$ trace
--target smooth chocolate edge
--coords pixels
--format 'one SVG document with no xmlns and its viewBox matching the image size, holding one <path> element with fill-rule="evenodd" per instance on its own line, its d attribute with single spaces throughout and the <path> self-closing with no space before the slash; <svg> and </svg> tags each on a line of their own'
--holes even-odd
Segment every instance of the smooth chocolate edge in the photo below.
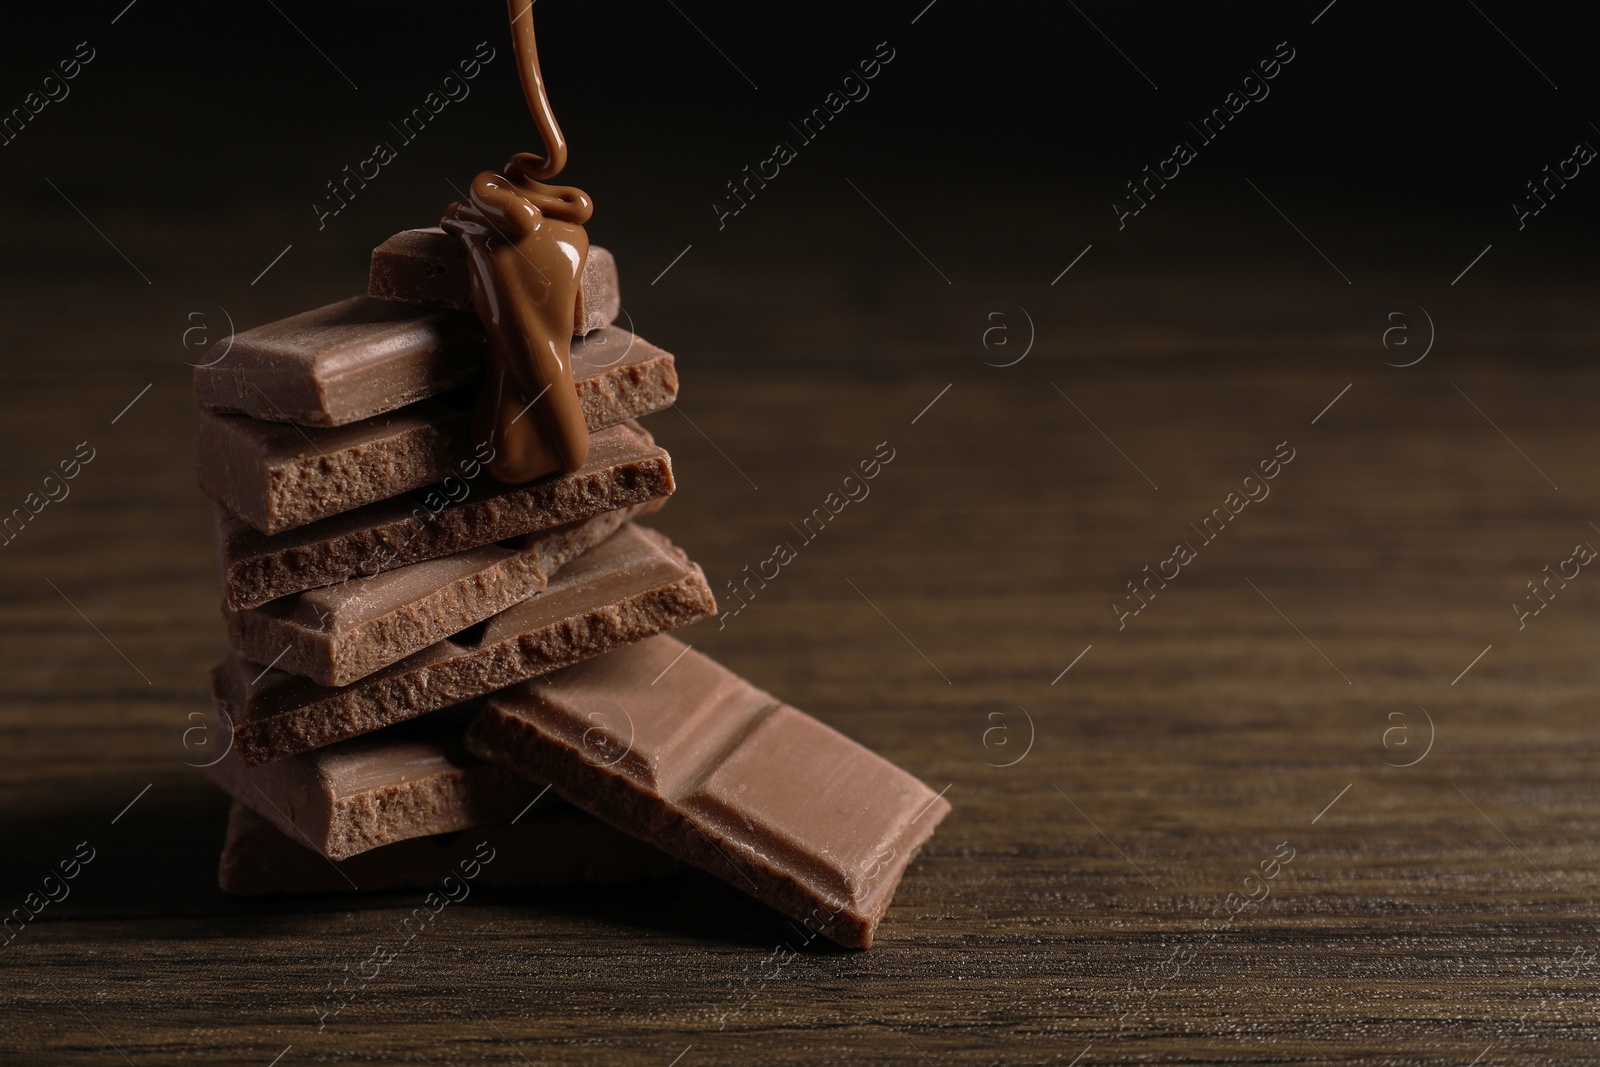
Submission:
<svg viewBox="0 0 1600 1067">
<path fill-rule="evenodd" d="M 233 745 L 245 767 L 257 766 L 360 735 L 551 672 L 621 646 L 714 616 L 716 603 L 702 570 L 675 549 L 686 569 L 678 580 L 558 621 L 538 632 L 520 634 L 442 667 L 400 673 L 373 686 L 370 711 L 350 706 L 349 693 L 341 692 L 266 719 L 240 722 L 247 694 L 237 688 L 247 663 L 229 658 L 212 669 L 213 694 L 219 710 L 233 726 Z M 427 675 L 470 664 L 474 675 L 506 675 L 494 685 L 456 692 L 456 681 L 441 685 Z M 519 646 L 540 635 L 562 636 L 566 650 L 560 655 L 540 657 L 523 652 Z M 427 694 L 412 707 L 404 704 L 408 694 Z M 597 641 L 594 647 L 579 651 L 572 646 Z"/>
<path fill-rule="evenodd" d="M 310 438 L 305 452 L 272 462 L 248 434 L 248 416 L 202 412 L 199 420 L 197 480 L 203 493 L 266 535 L 278 534 L 443 481 L 475 461 L 471 440 L 471 416 L 468 409 L 432 399 L 420 402 L 441 407 L 438 417 L 385 443 L 348 446 L 328 455 Z M 672 407 L 679 387 L 673 356 L 663 350 L 659 358 L 607 368 L 605 372 L 576 383 L 590 434 Z M 315 491 L 331 473 L 356 482 L 361 488 L 332 497 Z M 371 451 L 386 449 L 382 464 L 374 463 Z M 403 408 L 372 417 L 379 419 L 407 410 Z M 349 430 L 360 422 L 337 428 Z"/>
<path fill-rule="evenodd" d="M 384 379 L 382 362 L 318 372 L 305 365 L 303 376 L 284 375 L 284 365 L 295 362 L 289 357 L 252 350 L 248 331 L 238 336 L 225 356 L 212 363 L 197 365 L 191 377 L 196 404 L 204 412 L 244 415 L 262 421 L 318 428 L 334 428 L 363 421 L 471 385 L 481 379 L 481 340 L 466 331 L 477 329 L 475 316 L 461 314 L 462 325 L 440 327 L 436 345 L 428 355 L 411 357 L 429 366 L 409 374 L 409 383 L 378 384 L 385 397 L 375 408 L 369 399 L 364 406 L 351 406 L 350 389 L 361 390 L 361 383 Z M 417 318 L 458 314 L 435 308 L 416 308 Z M 263 330 L 279 324 L 269 323 L 257 328 Z M 315 314 L 324 308 L 301 314 Z"/>
<path fill-rule="evenodd" d="M 541 543 L 520 551 L 531 558 L 522 562 L 534 576 L 521 595 L 457 617 L 451 626 L 442 625 L 437 614 L 424 618 L 403 637 L 393 619 L 404 607 L 368 624 L 341 630 L 318 630 L 271 613 L 275 601 L 243 612 L 224 609 L 230 647 L 243 658 L 258 663 L 273 663 L 277 670 L 305 677 L 330 688 L 351 684 L 412 654 L 541 593 L 552 576 L 579 555 L 603 541 L 630 520 L 658 511 L 665 501 L 659 499 L 604 512 L 538 533 Z M 370 639 L 376 634 L 383 640 L 375 646 Z M 490 566 L 503 566 L 511 561 L 501 561 Z M 439 590 L 458 581 L 445 582 Z"/>
<path fill-rule="evenodd" d="M 860 911 L 819 901 L 817 894 L 788 873 L 738 861 L 755 850 L 741 842 L 708 832 L 687 815 L 621 775 L 585 760 L 578 752 L 545 735 L 541 726 L 495 706 L 492 700 L 473 719 L 465 737 L 469 753 L 534 779 L 549 782 L 557 795 L 604 822 L 717 877 L 847 948 L 868 949 L 905 873 L 950 808 L 940 797 L 907 828 L 905 857 L 863 902 L 872 906 Z M 912 830 L 924 822 L 926 829 Z"/>
<path fill-rule="evenodd" d="M 393 543 L 403 525 L 414 521 L 408 516 L 385 526 L 392 536 L 370 530 L 338 536 L 341 540 L 365 542 L 353 553 L 367 560 L 387 554 L 388 570 L 588 518 L 608 510 L 663 500 L 676 491 L 670 456 L 656 445 L 647 431 L 637 428 L 654 454 L 615 467 L 617 495 L 603 498 L 602 490 L 611 484 L 607 478 L 551 479 L 512 491 L 545 496 L 543 500 L 530 501 L 526 509 L 527 521 L 494 527 L 494 516 L 504 512 L 499 496 L 469 499 L 430 515 L 425 524 L 446 516 L 463 525 L 491 524 L 483 531 L 441 550 L 431 550 L 414 534 L 396 549 Z M 217 552 L 222 561 L 225 605 L 234 611 L 255 608 L 282 597 L 358 577 L 346 569 L 308 566 L 322 545 L 300 547 L 231 560 L 221 522 L 224 505 L 218 505 Z M 535 515 L 541 520 L 559 516 L 555 524 L 533 524 Z M 381 508 L 387 500 L 364 506 Z M 269 536 L 254 530 L 250 536 Z"/>
</svg>

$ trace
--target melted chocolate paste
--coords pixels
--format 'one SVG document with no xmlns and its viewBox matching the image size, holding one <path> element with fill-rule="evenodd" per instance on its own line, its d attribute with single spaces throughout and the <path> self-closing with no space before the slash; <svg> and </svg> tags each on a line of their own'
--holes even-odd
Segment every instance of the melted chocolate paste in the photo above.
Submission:
<svg viewBox="0 0 1600 1067">
<path fill-rule="evenodd" d="M 489 442 L 495 456 L 486 467 L 497 480 L 514 484 L 581 467 L 588 452 L 588 430 L 571 373 L 570 350 L 575 305 L 589 240 L 583 227 L 594 209 L 588 196 L 576 188 L 543 184 L 564 169 L 568 150 L 547 96 L 538 62 L 531 6 L 524 0 L 507 0 L 515 51 L 525 97 L 548 155 L 517 153 L 500 173 L 486 170 L 474 178 L 466 200 L 450 204 L 440 225 L 461 237 L 469 252 L 474 304 L 488 336 L 487 364 L 474 422 L 475 439 Z"/>
</svg>

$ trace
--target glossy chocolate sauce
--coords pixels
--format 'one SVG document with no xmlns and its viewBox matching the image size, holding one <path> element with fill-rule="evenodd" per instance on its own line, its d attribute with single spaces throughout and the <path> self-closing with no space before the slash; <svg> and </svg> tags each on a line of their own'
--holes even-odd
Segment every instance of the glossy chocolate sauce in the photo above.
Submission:
<svg viewBox="0 0 1600 1067">
<path fill-rule="evenodd" d="M 500 173 L 485 170 L 474 178 L 467 199 L 449 205 L 440 226 L 461 237 L 469 253 L 473 301 L 488 336 L 487 362 L 474 422 L 474 439 L 490 443 L 494 457 L 486 467 L 499 481 L 516 484 L 557 472 L 572 472 L 583 464 L 588 451 L 588 429 L 572 378 L 570 348 L 579 282 L 589 245 L 584 226 L 594 207 L 586 194 L 575 188 L 542 184 L 564 169 L 568 149 L 547 97 L 538 61 L 531 5 L 527 0 L 507 0 L 515 51 L 524 94 L 548 155 L 517 153 Z"/>
</svg>

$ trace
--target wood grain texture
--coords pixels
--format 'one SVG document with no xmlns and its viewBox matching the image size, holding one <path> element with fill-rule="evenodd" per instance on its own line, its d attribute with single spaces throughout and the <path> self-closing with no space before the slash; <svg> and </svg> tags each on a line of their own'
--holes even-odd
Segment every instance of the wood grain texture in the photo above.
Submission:
<svg viewBox="0 0 1600 1067">
<path fill-rule="evenodd" d="M 194 410 L 165 295 L 153 296 L 86 229 L 75 252 L 104 269 L 13 281 L 0 316 L 0 370 L 0 517 L 88 440 L 96 457 L 0 550 L 0 914 L 18 906 L 85 841 L 96 858 L 0 952 L 0 1061 L 26 1063 L 333 1063 L 744 1064 L 1305 1063 L 1504 1064 L 1592 1059 L 1600 930 L 1595 923 L 1600 583 L 1586 568 L 1520 629 L 1511 605 L 1582 541 L 1600 545 L 1593 309 L 1581 278 L 1499 279 L 1477 294 L 1435 283 L 1419 291 L 1449 342 L 1412 369 L 1384 367 L 1361 323 L 1401 282 L 1367 275 L 1350 291 L 1286 231 L 1269 230 L 1263 264 L 1150 269 L 1113 251 L 1049 286 L 1070 255 L 951 263 L 948 288 L 889 229 L 863 231 L 868 264 L 844 270 L 754 216 L 745 232 L 770 266 L 750 271 L 747 246 L 698 249 L 653 289 L 643 283 L 682 246 L 619 253 L 635 329 L 678 355 L 682 404 L 646 422 L 673 457 L 680 490 L 653 523 L 701 563 L 720 598 L 785 540 L 798 554 L 735 615 L 686 630 L 685 640 L 943 790 L 954 809 L 908 875 L 870 953 L 808 945 L 776 914 L 693 870 L 650 886 L 478 893 L 446 910 L 323 1026 L 330 992 L 396 935 L 423 895 L 233 901 L 215 888 L 227 800 L 205 782 L 208 667 L 224 650 L 208 505 L 194 485 Z M 354 290 L 355 275 L 312 258 L 250 290 L 258 264 L 226 248 L 240 327 Z M 994 293 L 1028 308 L 1039 339 L 1015 367 L 985 366 L 968 326 Z M 1295 458 L 1207 544 L 1192 529 L 1285 441 Z M 1185 540 L 1197 557 L 1120 630 L 1113 604 Z M 797 530 L 886 441 L 895 458 L 810 541 Z M 1294 851 L 1261 901 L 1218 928 L 1207 919 L 1251 892 L 1282 845 Z"/>
</svg>

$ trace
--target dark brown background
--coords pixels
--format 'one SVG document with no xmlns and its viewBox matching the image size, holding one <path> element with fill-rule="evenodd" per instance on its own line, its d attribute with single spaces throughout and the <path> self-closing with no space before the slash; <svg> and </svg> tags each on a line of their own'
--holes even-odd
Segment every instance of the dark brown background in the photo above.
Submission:
<svg viewBox="0 0 1600 1067">
<path fill-rule="evenodd" d="M 455 183 L 531 144 L 496 4 L 201 5 L 120 1 L 7 19 L 0 107 L 11 108 L 81 39 L 99 55 L 0 157 L 8 225 L 0 242 L 0 510 L 10 510 L 85 439 L 97 457 L 0 555 L 0 911 L 14 908 L 82 840 L 98 852 L 71 891 L 0 951 L 0 1059 L 22 1063 L 325 1062 L 702 1063 L 1569 1062 L 1593 1058 L 1597 1013 L 1595 655 L 1600 582 L 1584 571 L 1520 631 L 1511 603 L 1596 531 L 1594 178 L 1585 171 L 1519 233 L 1510 202 L 1592 129 L 1593 70 L 1577 25 L 1496 2 L 1401 11 L 1367 0 L 1285 5 L 977 5 L 540 4 L 546 70 L 575 151 L 567 176 L 596 196 L 595 240 L 617 252 L 634 328 L 679 354 L 684 404 L 649 423 L 674 456 L 682 489 L 658 521 L 724 590 L 884 440 L 897 458 L 741 615 L 686 639 L 943 789 L 954 806 L 867 954 L 811 949 L 775 973 L 769 958 L 793 931 L 770 911 L 693 872 L 654 887 L 477 895 L 450 910 L 319 1034 L 326 987 L 370 955 L 421 895 L 263 902 L 225 899 L 213 881 L 226 804 L 195 769 L 207 667 L 223 647 L 205 504 L 195 488 L 183 314 L 243 328 L 360 290 L 369 248 L 394 230 L 434 220 Z M 897 57 L 820 138 L 720 232 L 709 205 L 723 186 L 885 39 Z M 1108 203 L 1282 40 L 1297 58 L 1201 157 L 1119 233 Z M 309 204 L 484 38 L 502 56 L 323 231 Z M 1296 459 L 1147 609 L 1119 632 L 1111 601 L 1285 440 Z M 1201 925 L 1283 841 L 1296 851 L 1265 900 L 1213 938 Z M 1378 346 L 1373 314 L 1402 299 L 1426 308 L 1438 332 L 1430 355 Z M 1036 341 L 1016 365 L 1028 326 L 1011 310 L 1005 350 L 972 341 L 993 300 L 1025 310 Z"/>
</svg>

